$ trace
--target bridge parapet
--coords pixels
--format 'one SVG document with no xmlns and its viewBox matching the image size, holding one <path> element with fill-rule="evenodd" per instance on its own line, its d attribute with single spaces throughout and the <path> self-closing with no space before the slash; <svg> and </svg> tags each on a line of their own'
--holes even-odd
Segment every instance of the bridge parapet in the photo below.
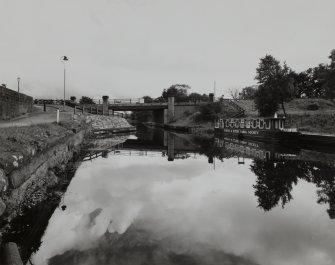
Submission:
<svg viewBox="0 0 335 265">
<path fill-rule="evenodd" d="M 109 99 L 109 104 L 138 104 L 145 103 L 143 98 L 129 98 L 125 99 Z M 101 104 L 103 102 L 103 98 L 96 98 L 92 100 L 94 101 L 93 102 L 97 104 Z"/>
</svg>

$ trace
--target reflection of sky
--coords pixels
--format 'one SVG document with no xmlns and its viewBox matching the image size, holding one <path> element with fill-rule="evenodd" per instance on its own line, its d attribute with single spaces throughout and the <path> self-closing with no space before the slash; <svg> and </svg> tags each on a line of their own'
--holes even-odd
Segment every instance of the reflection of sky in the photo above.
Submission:
<svg viewBox="0 0 335 265">
<path fill-rule="evenodd" d="M 334 264 L 335 256 L 333 250 L 335 246 L 335 222 L 330 220 L 326 212 L 327 207 L 318 205 L 314 185 L 300 181 L 293 189 L 292 194 L 294 198 L 284 209 L 278 207 L 266 213 L 257 207 L 257 201 L 252 186 L 255 182 L 255 176 L 249 170 L 249 160 L 244 166 L 238 165 L 235 158 L 216 163 L 216 170 L 208 163 L 206 157 L 199 159 L 177 160 L 169 163 L 166 158 L 154 157 L 133 157 L 111 156 L 106 159 L 98 159 L 92 162 L 86 162 L 80 167 L 71 183 L 65 196 L 64 203 L 67 207 L 66 211 L 57 210 L 51 219 L 40 250 L 34 257 L 34 265 L 45 264 L 47 259 L 70 249 L 86 249 L 108 229 L 122 233 L 132 224 L 136 224 L 136 219 L 159 237 L 178 235 L 226 252 L 247 257 L 261 264 Z"/>
</svg>

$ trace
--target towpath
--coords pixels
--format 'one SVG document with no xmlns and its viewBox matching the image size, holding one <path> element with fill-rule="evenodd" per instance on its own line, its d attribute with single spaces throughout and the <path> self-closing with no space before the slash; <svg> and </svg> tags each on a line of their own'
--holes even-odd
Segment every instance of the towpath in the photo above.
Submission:
<svg viewBox="0 0 335 265">
<path fill-rule="evenodd" d="M 0 128 L 13 127 L 29 126 L 38 124 L 49 123 L 55 122 L 56 120 L 57 107 L 53 106 L 49 106 L 46 108 L 46 112 L 43 111 L 43 107 L 42 106 L 38 106 L 34 105 L 34 110 L 32 113 L 21 116 L 7 121 L 0 121 Z M 70 120 L 73 113 L 73 109 L 69 107 L 66 107 L 65 111 L 66 112 L 62 111 L 62 106 L 60 106 L 60 122 Z"/>
</svg>

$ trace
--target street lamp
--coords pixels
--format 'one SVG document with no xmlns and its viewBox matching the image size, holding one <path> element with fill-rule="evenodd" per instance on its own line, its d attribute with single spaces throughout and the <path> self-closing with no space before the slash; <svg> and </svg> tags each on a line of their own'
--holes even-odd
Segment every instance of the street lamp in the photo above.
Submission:
<svg viewBox="0 0 335 265">
<path fill-rule="evenodd" d="M 19 87 L 20 83 L 20 77 L 17 77 L 18 87 L 18 104 L 20 109 L 20 93 L 19 95 L 20 91 L 20 85 Z"/>
<path fill-rule="evenodd" d="M 62 60 L 64 67 L 64 89 L 63 104 L 63 111 L 65 111 L 65 99 L 66 83 L 66 71 L 65 64 L 68 60 L 67 56 L 63 56 L 61 60 Z"/>
<path fill-rule="evenodd" d="M 20 77 L 17 77 L 18 87 L 18 93 L 20 93 L 20 85 L 19 87 L 20 83 Z"/>
</svg>

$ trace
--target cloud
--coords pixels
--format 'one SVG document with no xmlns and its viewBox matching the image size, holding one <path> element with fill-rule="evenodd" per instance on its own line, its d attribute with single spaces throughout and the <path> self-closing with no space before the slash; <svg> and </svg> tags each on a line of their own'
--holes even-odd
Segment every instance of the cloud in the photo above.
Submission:
<svg viewBox="0 0 335 265">
<path fill-rule="evenodd" d="M 16 77 L 21 76 L 23 91 L 36 97 L 62 97 L 62 66 L 59 62 L 60 56 L 67 55 L 70 59 L 68 67 L 68 96 L 100 96 L 106 94 L 115 97 L 137 97 L 148 94 L 154 97 L 160 95 L 162 89 L 174 83 L 184 83 L 191 84 L 194 91 L 202 93 L 211 93 L 213 81 L 217 81 L 217 92 L 225 95 L 230 87 L 238 87 L 254 84 L 254 77 L 259 58 L 269 53 L 281 60 L 286 60 L 289 66 L 299 71 L 328 60 L 328 55 L 335 40 L 332 26 L 335 22 L 332 13 L 334 2 L 326 0 L 320 5 L 313 1 L 282 1 L 277 3 L 260 0 L 251 2 L 243 1 L 224 1 L 212 0 L 208 2 L 198 1 L 129 0 L 67 1 L 47 1 L 37 0 L 32 3 L 16 0 L 2 2 L 1 7 L 4 11 L 0 19 L 0 31 L 2 38 L 0 60 L 1 82 L 12 88 L 16 88 Z"/>
</svg>

